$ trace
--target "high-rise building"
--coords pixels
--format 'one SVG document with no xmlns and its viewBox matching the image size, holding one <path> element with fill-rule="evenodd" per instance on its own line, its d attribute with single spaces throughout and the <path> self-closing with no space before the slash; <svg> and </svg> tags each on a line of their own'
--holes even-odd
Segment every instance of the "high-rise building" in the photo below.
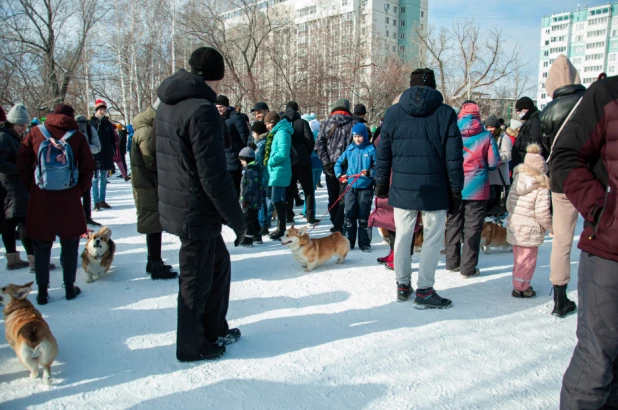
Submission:
<svg viewBox="0 0 618 410">
<path fill-rule="evenodd" d="M 598 79 L 599 74 L 605 72 L 609 76 L 616 75 L 618 63 L 618 3 L 607 4 L 593 7 L 585 7 L 572 12 L 565 12 L 542 18 L 542 25 L 539 74 L 539 82 L 537 104 L 541 109 L 553 98 L 545 91 L 545 84 L 550 67 L 558 55 L 565 54 L 577 69 L 583 83 L 586 87 Z"/>
</svg>

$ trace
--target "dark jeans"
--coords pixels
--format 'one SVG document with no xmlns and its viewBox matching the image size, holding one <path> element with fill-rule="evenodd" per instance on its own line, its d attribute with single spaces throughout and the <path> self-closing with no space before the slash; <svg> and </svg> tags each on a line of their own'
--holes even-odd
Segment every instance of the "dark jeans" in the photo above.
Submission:
<svg viewBox="0 0 618 410">
<path fill-rule="evenodd" d="M 560 409 L 585 409 L 618 408 L 618 300 L 616 296 L 618 292 L 618 262 L 599 257 L 581 251 L 578 279 L 578 310 L 577 333 L 578 342 L 574 350 L 570 364 L 564 375 L 560 400 Z"/>
<path fill-rule="evenodd" d="M 16 230 L 19 226 L 19 236 L 27 255 L 34 255 L 34 249 L 31 239 L 28 237 L 25 225 L 25 218 L 12 218 L 5 221 L 5 228 L 2 234 L 2 240 L 4 244 L 6 253 L 16 253 Z"/>
<path fill-rule="evenodd" d="M 90 187 L 87 191 L 82 194 L 82 200 L 84 212 L 86 219 L 90 219 L 91 217 L 91 189 Z"/>
<path fill-rule="evenodd" d="M 60 240 L 61 246 L 61 257 L 63 272 L 63 280 L 65 285 L 75 283 L 78 261 L 78 254 L 80 237 L 72 239 Z M 35 266 L 36 282 L 39 287 L 45 287 L 49 286 L 49 267 L 53 242 L 33 240 L 35 261 Z"/>
<path fill-rule="evenodd" d="M 369 215 L 371 210 L 373 194 L 373 189 L 371 188 L 359 189 L 353 188 L 348 191 L 345 196 L 345 220 L 343 233 L 348 239 L 350 243 L 350 247 L 354 249 L 357 233 L 358 231 L 358 244 L 361 248 L 371 245 L 372 233 L 372 228 L 367 225 Z"/>
<path fill-rule="evenodd" d="M 487 201 L 473 201 L 463 200 L 454 214 L 447 213 L 446 232 L 446 269 L 451 270 L 459 267 L 462 275 L 470 275 L 474 274 L 478 262 L 482 229 L 486 213 Z M 462 232 L 464 237 L 463 250 L 461 246 Z"/>
<path fill-rule="evenodd" d="M 221 235 L 213 239 L 205 240 L 189 240 L 181 239 L 181 246 L 179 254 L 180 273 L 177 315 L 177 358 L 198 357 L 212 349 L 212 344 L 221 336 L 225 335 L 229 330 L 226 318 L 229 302 L 231 270 L 230 256 Z"/>
<path fill-rule="evenodd" d="M 344 211 L 345 207 L 344 198 L 337 204 L 333 206 L 333 205 L 343 191 L 339 180 L 334 176 L 327 174 L 325 176 L 329 200 L 328 201 L 328 206 L 330 210 L 330 218 L 335 230 L 342 232 L 344 220 Z"/>
<path fill-rule="evenodd" d="M 292 167 L 292 178 L 290 186 L 286 189 L 287 210 L 288 214 L 294 213 L 293 212 L 295 197 L 297 193 L 296 184 L 299 181 L 303 190 L 305 198 L 304 198 L 306 206 L 306 217 L 311 218 L 315 216 L 314 188 L 312 170 L 310 165 L 307 166 L 299 167 Z"/>
<path fill-rule="evenodd" d="M 238 196 L 240 196 L 240 189 L 242 177 L 242 168 L 240 168 L 232 171 L 228 171 L 233 180 L 234 187 L 236 191 Z"/>
<path fill-rule="evenodd" d="M 389 242 L 390 250 L 394 252 L 394 248 L 396 237 L 396 233 L 397 232 L 388 230 Z M 412 241 L 411 249 L 410 251 L 412 257 L 414 254 L 414 245 L 416 234 L 416 232 L 413 236 Z"/>
<path fill-rule="evenodd" d="M 151 233 L 146 235 L 146 242 L 147 246 L 148 256 L 152 261 L 160 261 L 162 258 L 161 254 L 162 244 L 162 231 L 157 233 Z"/>
<path fill-rule="evenodd" d="M 259 222 L 258 217 L 259 210 L 251 208 L 252 209 L 247 209 L 244 215 L 245 222 L 247 226 L 247 232 L 246 236 L 249 238 L 253 238 L 260 233 L 261 227 Z"/>
</svg>

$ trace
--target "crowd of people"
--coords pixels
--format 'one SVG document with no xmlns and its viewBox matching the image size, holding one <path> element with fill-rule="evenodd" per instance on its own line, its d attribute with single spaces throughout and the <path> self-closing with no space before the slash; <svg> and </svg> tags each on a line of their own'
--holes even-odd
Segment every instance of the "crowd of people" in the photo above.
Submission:
<svg viewBox="0 0 618 410">
<path fill-rule="evenodd" d="M 69 105 L 59 104 L 42 124 L 32 123 L 25 106 L 17 104 L 7 114 L 0 110 L 0 181 L 5 192 L 4 239 L 8 269 L 28 267 L 36 274 L 38 304 L 47 304 L 52 241 L 59 235 L 66 297 L 71 300 L 81 293 L 75 282 L 79 237 L 87 232 L 87 224 L 98 225 L 91 217 L 91 185 L 95 211 L 110 208 L 105 199 L 109 173 L 116 168 L 133 184 L 138 232 L 145 234 L 148 253 L 146 270 L 155 279 L 173 279 L 179 275 L 161 259 L 161 239 L 163 230 L 180 237 L 177 356 L 180 362 L 219 358 L 241 336 L 240 329 L 230 329 L 226 319 L 229 301 L 231 260 L 221 233 L 224 223 L 236 233 L 235 246 L 252 247 L 263 243 L 263 235 L 278 241 L 295 218 L 294 207 L 304 205 L 303 215 L 308 225 L 319 223 L 314 194 L 324 172 L 332 232 L 342 232 L 352 247 L 370 253 L 373 227 L 379 228 L 392 250 L 377 261 L 395 272 L 399 302 L 413 297 L 418 308 L 449 308 L 453 303 L 433 289 L 440 252 L 446 253 L 446 270 L 468 279 L 482 274 L 477 266 L 484 223 L 502 224 L 513 253 L 512 297 L 531 298 L 536 294 L 530 283 L 535 272 L 539 248 L 548 234 L 553 238 L 550 265 L 554 296 L 553 314 L 562 318 L 578 310 L 575 303 L 567 298 L 572 243 L 579 213 L 586 219 L 580 247 L 578 344 L 563 383 L 561 408 L 598 408 L 614 399 L 618 351 L 616 298 L 618 254 L 614 241 L 617 236 L 618 138 L 612 131 L 615 108 L 616 78 L 601 79 L 586 90 L 569 59 L 560 55 L 549 72 L 546 87 L 553 99 L 541 112 L 527 96 L 516 101 L 517 118 L 507 123 L 493 114 L 482 120 L 480 107 L 470 99 L 455 107 L 445 104 L 431 69 L 417 69 L 411 74 L 409 86 L 385 113 L 379 128 L 372 130 L 366 122 L 367 107 L 339 98 L 321 123 L 312 112 L 303 115 L 296 101 L 289 101 L 281 111 L 270 110 L 267 102 L 257 102 L 251 111 L 253 121 L 221 93 L 226 64 L 218 50 L 203 46 L 194 51 L 189 61 L 190 71 L 181 69 L 159 84 L 156 102 L 134 118 L 130 127 L 115 126 L 106 114 L 107 104 L 97 99 L 93 118 L 77 117 Z M 66 154 L 75 173 L 64 189 L 51 191 L 40 151 L 51 143 Z M 418 235 L 422 240 L 416 290 L 412 285 L 411 256 Z M 22 261 L 15 247 L 18 234 L 29 260 Z M 130 140 L 131 178 L 127 173 L 124 155 Z M 63 210 L 49 217 L 49 206 Z M 276 213 L 277 226 L 270 231 Z"/>
</svg>

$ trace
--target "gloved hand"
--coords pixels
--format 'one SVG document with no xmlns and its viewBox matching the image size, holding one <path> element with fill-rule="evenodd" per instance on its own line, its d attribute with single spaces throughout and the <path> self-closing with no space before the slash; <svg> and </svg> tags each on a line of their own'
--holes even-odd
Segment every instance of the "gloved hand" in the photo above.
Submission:
<svg viewBox="0 0 618 410">
<path fill-rule="evenodd" d="M 375 193 L 376 197 L 383 199 L 388 198 L 389 191 L 390 187 L 387 185 L 378 184 L 375 189 Z"/>
<path fill-rule="evenodd" d="M 331 163 L 329 164 L 324 165 L 324 173 L 330 176 L 334 176 L 334 165 L 336 164 Z"/>
<path fill-rule="evenodd" d="M 458 193 L 451 193 L 449 200 L 449 206 L 448 213 L 452 215 L 456 213 L 460 207 L 462 202 L 463 201 L 461 192 L 456 192 Z"/>
<path fill-rule="evenodd" d="M 247 228 L 245 224 L 241 229 L 237 230 L 235 230 L 236 238 L 236 239 L 234 242 L 234 246 L 237 247 L 241 244 L 245 237 L 247 233 Z"/>
<path fill-rule="evenodd" d="M 345 184 L 349 183 L 348 182 L 348 180 L 347 175 L 341 175 L 337 177 L 340 183 Z"/>
</svg>

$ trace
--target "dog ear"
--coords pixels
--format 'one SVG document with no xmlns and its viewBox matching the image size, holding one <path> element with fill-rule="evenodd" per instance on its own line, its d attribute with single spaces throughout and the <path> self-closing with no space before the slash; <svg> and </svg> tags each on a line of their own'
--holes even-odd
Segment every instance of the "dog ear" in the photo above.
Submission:
<svg viewBox="0 0 618 410">
<path fill-rule="evenodd" d="M 25 286 L 21 287 L 15 292 L 14 297 L 16 299 L 24 299 L 29 295 L 32 290 L 31 286 L 33 282 L 30 282 L 29 286 L 27 285 L 23 285 Z"/>
<path fill-rule="evenodd" d="M 112 232 L 109 228 L 108 230 L 104 232 L 103 236 L 104 240 L 109 241 L 110 237 L 111 239 Z"/>
<path fill-rule="evenodd" d="M 303 235 L 307 234 L 308 229 L 307 227 L 303 227 L 298 230 L 298 235 L 301 236 L 305 236 Z"/>
</svg>

